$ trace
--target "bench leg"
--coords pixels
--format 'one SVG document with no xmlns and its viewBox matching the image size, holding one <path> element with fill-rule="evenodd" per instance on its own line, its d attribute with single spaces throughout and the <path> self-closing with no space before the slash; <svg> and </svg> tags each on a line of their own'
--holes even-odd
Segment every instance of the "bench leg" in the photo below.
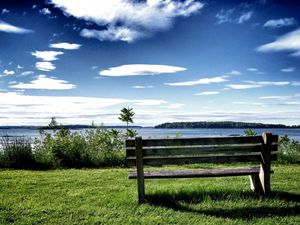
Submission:
<svg viewBox="0 0 300 225">
<path fill-rule="evenodd" d="M 144 179 L 139 178 L 137 179 L 138 193 L 138 203 L 141 204 L 145 202 L 145 194 L 144 183 Z"/>
<path fill-rule="evenodd" d="M 141 137 L 137 137 L 135 138 L 136 152 L 136 159 L 137 177 L 138 196 L 138 203 L 141 204 L 145 202 L 145 194 L 144 179 L 143 160 L 143 154 L 142 139 Z"/>
<path fill-rule="evenodd" d="M 254 175 L 249 175 L 250 183 L 250 187 L 253 192 L 258 194 L 262 194 L 263 192 L 262 186 L 260 181 L 259 174 L 252 174 Z"/>
</svg>

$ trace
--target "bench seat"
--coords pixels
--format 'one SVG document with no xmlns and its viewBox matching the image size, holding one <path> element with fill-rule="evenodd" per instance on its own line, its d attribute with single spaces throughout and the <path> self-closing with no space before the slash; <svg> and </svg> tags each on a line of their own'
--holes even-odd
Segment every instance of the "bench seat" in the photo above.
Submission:
<svg viewBox="0 0 300 225">
<path fill-rule="evenodd" d="M 158 170 L 144 171 L 144 179 L 177 178 L 189 178 L 210 177 L 216 177 L 237 176 L 242 176 L 259 174 L 260 170 L 260 166 L 254 166 L 252 167 L 230 168 L 221 168 L 194 170 L 171 170 L 173 171 L 167 170 Z M 137 179 L 137 172 L 135 171 L 130 171 L 128 177 L 130 179 Z"/>
</svg>

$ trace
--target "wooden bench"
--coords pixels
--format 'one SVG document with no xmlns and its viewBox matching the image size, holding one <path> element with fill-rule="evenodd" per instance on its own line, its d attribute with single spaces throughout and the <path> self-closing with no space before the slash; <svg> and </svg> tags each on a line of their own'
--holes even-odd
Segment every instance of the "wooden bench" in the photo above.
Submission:
<svg viewBox="0 0 300 225">
<path fill-rule="evenodd" d="M 140 137 L 126 140 L 126 157 L 127 165 L 136 165 L 136 171 L 129 172 L 129 179 L 137 179 L 138 197 L 138 202 L 143 203 L 145 199 L 144 179 L 177 178 L 219 177 L 232 176 L 242 176 L 249 175 L 251 188 L 254 192 L 267 195 L 270 191 L 270 186 L 271 160 L 277 160 L 277 147 L 278 135 L 273 135 L 270 133 L 263 133 L 262 136 L 230 137 L 197 138 L 153 139 L 143 139 Z M 235 162 L 257 162 L 257 166 L 250 166 L 219 169 L 220 168 L 201 170 L 153 170 L 144 171 L 144 165 L 158 166 L 169 164 L 186 164 L 213 163 L 217 164 L 222 163 L 232 163 Z"/>
</svg>

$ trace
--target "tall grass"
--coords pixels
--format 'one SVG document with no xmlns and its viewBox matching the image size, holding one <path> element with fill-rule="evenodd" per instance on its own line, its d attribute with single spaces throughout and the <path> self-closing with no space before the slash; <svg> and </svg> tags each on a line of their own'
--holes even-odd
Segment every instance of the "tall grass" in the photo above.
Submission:
<svg viewBox="0 0 300 225">
<path fill-rule="evenodd" d="M 89 130 L 83 133 L 75 132 L 71 132 L 63 127 L 55 130 L 51 133 L 40 132 L 40 138 L 35 138 L 33 146 L 31 146 L 31 140 L 24 138 L 16 138 L 11 140 L 7 137 L 2 137 L 1 144 L 3 149 L 0 153 L 0 168 L 31 169 L 43 169 L 66 168 L 95 168 L 109 166 L 124 166 L 125 161 L 124 146 L 125 134 L 113 129 L 109 130 L 99 126 L 97 129 Z"/>
<path fill-rule="evenodd" d="M 34 167 L 35 162 L 30 139 L 23 137 L 16 137 L 10 138 L 7 136 L 1 137 L 0 144 L 3 147 L 0 151 L 0 167 L 6 168 L 23 169 L 29 169 L 33 167 Z"/>
</svg>

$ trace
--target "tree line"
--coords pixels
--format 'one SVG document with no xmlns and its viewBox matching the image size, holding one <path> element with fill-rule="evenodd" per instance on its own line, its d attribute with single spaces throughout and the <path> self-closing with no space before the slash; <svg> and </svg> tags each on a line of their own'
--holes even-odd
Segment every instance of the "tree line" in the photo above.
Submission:
<svg viewBox="0 0 300 225">
<path fill-rule="evenodd" d="M 288 125 L 278 124 L 271 124 L 255 123 L 241 122 L 227 121 L 213 122 L 201 121 L 199 122 L 178 122 L 166 123 L 160 124 L 155 126 L 155 128 L 166 128 L 171 129 L 176 128 L 180 129 L 189 128 L 300 128 L 300 125 L 286 126 Z"/>
</svg>

